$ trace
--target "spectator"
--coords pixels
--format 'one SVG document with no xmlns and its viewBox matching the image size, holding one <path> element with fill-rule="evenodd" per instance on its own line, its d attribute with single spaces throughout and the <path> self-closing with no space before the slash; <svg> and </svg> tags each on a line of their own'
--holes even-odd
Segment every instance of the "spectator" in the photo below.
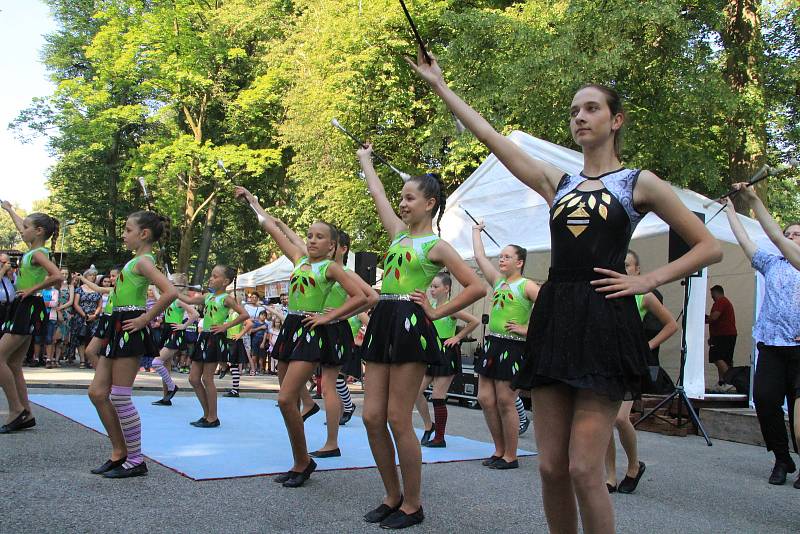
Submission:
<svg viewBox="0 0 800 534">
<path fill-rule="evenodd" d="M 44 348 L 45 358 L 45 367 L 50 370 L 53 366 L 55 351 L 55 335 L 58 325 L 59 290 L 54 288 L 47 288 L 42 291 L 42 297 L 45 304 L 47 317 L 46 325 L 42 330 L 42 335 L 36 337 L 35 341 L 40 352 L 42 347 Z"/>
<path fill-rule="evenodd" d="M 59 291 L 59 305 L 56 309 L 57 313 L 58 327 L 55 334 L 55 350 L 53 366 L 58 368 L 61 358 L 71 359 L 75 354 L 65 354 L 65 347 L 69 346 L 70 330 L 70 324 L 73 315 L 72 310 L 72 303 L 74 299 L 74 282 L 70 277 L 69 269 L 62 269 L 61 272 L 63 279 Z M 77 278 L 77 273 L 72 275 Z"/>
<path fill-rule="evenodd" d="M 8 309 L 11 303 L 16 298 L 16 293 L 14 285 L 15 279 L 15 273 L 10 258 L 5 252 L 0 255 L 0 324 L 5 322 Z"/>
<path fill-rule="evenodd" d="M 267 313 L 263 308 L 253 322 L 253 326 L 250 332 L 251 342 L 251 364 L 250 375 L 253 376 L 258 373 L 264 372 L 266 361 L 266 344 L 269 338 L 270 330 L 270 325 L 267 319 Z"/>
<path fill-rule="evenodd" d="M 70 354 L 74 353 L 74 349 L 77 348 L 80 360 L 80 369 L 91 368 L 95 362 L 86 362 L 85 347 L 91 339 L 93 335 L 97 319 L 102 311 L 101 302 L 101 294 L 95 291 L 86 284 L 82 284 L 74 290 L 73 309 L 76 314 L 73 320 L 71 332 Z M 90 268 L 82 275 L 89 281 L 94 283 L 97 277 L 97 272 L 94 268 Z"/>
<path fill-rule="evenodd" d="M 732 385 L 727 383 L 725 379 L 726 375 L 733 365 L 733 357 L 737 335 L 734 309 L 732 303 L 725 297 L 723 287 L 716 285 L 710 289 L 713 304 L 710 312 L 706 317 L 705 321 L 709 326 L 709 362 L 716 365 L 718 373 L 718 385 L 710 391 L 721 393 L 733 393 L 737 389 Z"/>
</svg>

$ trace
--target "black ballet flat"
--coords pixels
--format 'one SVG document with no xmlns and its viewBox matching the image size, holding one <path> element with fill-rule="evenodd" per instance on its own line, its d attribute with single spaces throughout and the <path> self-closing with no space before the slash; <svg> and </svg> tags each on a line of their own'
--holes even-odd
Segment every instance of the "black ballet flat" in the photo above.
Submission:
<svg viewBox="0 0 800 534">
<path fill-rule="evenodd" d="M 486 459 L 481 462 L 483 466 L 490 467 L 498 460 L 502 458 L 493 455 L 489 457 L 491 458 Z"/>
<path fill-rule="evenodd" d="M 19 427 L 19 430 L 27 429 L 36 426 L 36 422 L 35 418 L 31 417 L 30 417 L 24 421 Z"/>
<path fill-rule="evenodd" d="M 342 426 L 346 425 L 348 421 L 349 422 L 353 415 L 355 411 L 355 409 L 348 411 L 344 411 L 339 421 L 339 425 Z"/>
<path fill-rule="evenodd" d="M 128 478 L 147 475 L 148 471 L 146 464 L 143 462 L 130 468 L 126 468 L 121 465 L 107 472 L 103 473 L 103 477 L 115 479 Z"/>
<path fill-rule="evenodd" d="M 336 449 L 325 451 L 320 450 L 309 453 L 309 456 L 316 458 L 324 458 L 341 457 L 341 450 L 337 447 Z"/>
<path fill-rule="evenodd" d="M 26 417 L 30 416 L 30 414 L 27 410 L 23 410 L 16 418 L 7 424 L 0 426 L 0 434 L 5 434 L 14 432 L 23 429 Z"/>
<path fill-rule="evenodd" d="M 425 430 L 420 440 L 420 444 L 424 446 L 430 441 L 432 436 L 434 432 L 434 428 L 429 429 L 431 430 Z"/>
<path fill-rule="evenodd" d="M 277 483 L 284 483 L 295 475 L 300 474 L 299 472 L 289 471 L 288 472 L 277 475 L 274 477 L 273 481 Z"/>
<path fill-rule="evenodd" d="M 160 399 L 151 403 L 152 405 L 157 406 L 172 406 L 172 402 L 165 397 L 165 398 Z"/>
<path fill-rule="evenodd" d="M 179 388 L 176 384 L 174 389 L 170 391 L 169 390 L 163 400 L 169 403 L 170 403 L 166 405 L 171 405 L 171 403 L 171 401 L 176 394 L 178 392 Z"/>
<path fill-rule="evenodd" d="M 302 415 L 302 420 L 305 422 L 307 419 L 316 414 L 320 411 L 320 406 L 315 403 L 313 407 L 306 413 Z"/>
<path fill-rule="evenodd" d="M 606 483 L 606 486 L 609 494 L 612 494 L 617 492 L 617 486 L 609 483 Z"/>
<path fill-rule="evenodd" d="M 628 494 L 632 493 L 636 490 L 637 486 L 645 471 L 646 467 L 645 463 L 640 461 L 639 464 L 639 469 L 636 477 L 634 478 L 627 476 L 626 475 L 622 482 L 618 485 L 617 490 L 619 493 Z"/>
<path fill-rule="evenodd" d="M 421 505 L 418 510 L 410 514 L 408 514 L 399 509 L 380 522 L 381 528 L 388 529 L 403 529 L 422 523 L 424 519 L 424 514 Z"/>
<path fill-rule="evenodd" d="M 380 523 L 396 511 L 398 511 L 403 502 L 403 496 L 395 507 L 391 507 L 383 503 L 381 505 L 364 515 L 364 520 L 369 523 Z"/>
<path fill-rule="evenodd" d="M 205 417 L 201 417 L 201 418 L 195 421 L 190 422 L 189 424 L 196 427 L 200 426 L 203 424 L 207 423 L 207 419 L 206 421 Z"/>
<path fill-rule="evenodd" d="M 286 481 L 282 483 L 283 487 L 292 488 L 296 488 L 300 487 L 309 479 L 311 475 L 315 470 L 317 465 L 312 458 L 307 467 L 300 473 L 295 473 Z"/>
<path fill-rule="evenodd" d="M 221 424 L 219 419 L 214 420 L 216 421 L 211 422 L 207 420 L 204 419 L 203 421 L 199 421 L 193 426 L 200 428 L 216 428 L 220 426 Z"/>
<path fill-rule="evenodd" d="M 427 448 L 446 448 L 446 442 L 444 439 L 438 440 L 433 439 L 421 444 L 423 446 Z"/>
<path fill-rule="evenodd" d="M 501 470 L 516 469 L 520 466 L 518 460 L 516 460 L 509 462 L 501 458 L 489 466 L 492 469 Z"/>
<path fill-rule="evenodd" d="M 101 475 L 118 467 L 124 464 L 128 457 L 123 457 L 122 459 L 114 461 L 110 459 L 107 460 L 100 466 L 89 471 L 93 474 Z"/>
</svg>

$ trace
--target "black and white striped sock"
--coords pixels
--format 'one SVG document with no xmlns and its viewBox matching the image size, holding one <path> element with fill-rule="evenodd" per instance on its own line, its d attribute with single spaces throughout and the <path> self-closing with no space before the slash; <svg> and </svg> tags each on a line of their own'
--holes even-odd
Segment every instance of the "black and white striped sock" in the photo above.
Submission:
<svg viewBox="0 0 800 534">
<path fill-rule="evenodd" d="M 521 429 L 527 419 L 527 415 L 525 411 L 524 404 L 518 395 L 516 399 L 515 404 L 519 417 L 520 423 L 520 427 Z"/>
<path fill-rule="evenodd" d="M 232 377 L 232 391 L 238 392 L 239 387 L 240 383 L 240 371 L 239 364 L 231 365 L 230 370 Z"/>
<path fill-rule="evenodd" d="M 337 392 L 342 402 L 343 407 L 344 411 L 350 412 L 355 409 L 350 392 L 345 379 L 341 376 L 337 378 L 336 385 Z"/>
</svg>

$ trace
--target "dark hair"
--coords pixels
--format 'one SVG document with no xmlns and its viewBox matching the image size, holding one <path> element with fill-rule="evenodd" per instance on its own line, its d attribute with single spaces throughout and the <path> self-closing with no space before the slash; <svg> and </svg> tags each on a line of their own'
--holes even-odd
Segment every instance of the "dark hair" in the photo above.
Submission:
<svg viewBox="0 0 800 534">
<path fill-rule="evenodd" d="M 441 232 L 440 222 L 445 209 L 446 199 L 444 185 L 439 175 L 435 173 L 429 173 L 412 177 L 407 181 L 412 182 L 417 182 L 419 190 L 422 192 L 426 199 L 435 198 L 436 204 L 431 213 L 432 218 L 436 217 L 437 230 L 440 236 Z"/>
<path fill-rule="evenodd" d="M 595 89 L 603 93 L 606 98 L 606 102 L 610 110 L 612 117 L 618 114 L 622 114 L 624 120 L 627 116 L 623 106 L 622 101 L 617 91 L 607 86 L 600 84 L 591 83 L 582 86 L 579 91 L 584 89 L 591 88 Z M 622 126 L 614 132 L 614 151 L 617 158 L 621 159 L 622 146 L 623 142 L 623 133 L 624 121 Z"/>
<path fill-rule="evenodd" d="M 157 255 L 157 263 L 161 265 L 165 264 L 165 252 L 166 244 L 169 240 L 171 235 L 171 220 L 167 217 L 152 211 L 138 211 L 129 215 L 141 229 L 146 229 L 151 231 L 151 239 L 150 243 L 158 242 L 163 237 L 163 244 L 159 247 Z"/>
<path fill-rule="evenodd" d="M 31 222 L 34 227 L 41 228 L 44 230 L 44 237 L 45 241 L 52 236 L 51 243 L 51 251 L 55 250 L 57 240 L 59 232 L 60 225 L 58 220 L 44 213 L 39 212 L 35 212 L 28 215 L 27 217 Z"/>
<path fill-rule="evenodd" d="M 234 296 L 237 290 L 236 285 L 237 269 L 228 265 L 222 264 L 216 264 L 214 268 L 220 267 L 224 272 L 224 276 L 232 282 L 234 286 Z"/>
<path fill-rule="evenodd" d="M 448 296 L 450 295 L 452 288 L 452 279 L 450 275 L 447 271 L 440 271 L 434 278 L 438 278 L 443 285 L 448 288 Z"/>
<path fill-rule="evenodd" d="M 723 295 L 724 295 L 724 290 L 722 286 L 718 285 L 715 285 L 709 289 L 711 290 L 709 291 L 719 293 Z"/>
<path fill-rule="evenodd" d="M 347 249 L 343 256 L 343 261 L 346 265 L 348 259 L 351 242 L 351 239 L 348 233 L 340 229 L 337 229 L 338 237 L 337 244 L 338 242 L 338 247 L 346 247 Z"/>
<path fill-rule="evenodd" d="M 639 255 L 634 250 L 630 249 L 627 251 L 627 255 L 631 255 L 634 259 L 636 263 L 637 266 L 641 266 L 640 259 Z"/>
<path fill-rule="evenodd" d="M 512 247 L 517 255 L 517 259 L 522 261 L 522 266 L 520 270 L 521 274 L 524 270 L 527 259 L 527 249 L 518 245 L 512 244 L 507 245 Z"/>
</svg>

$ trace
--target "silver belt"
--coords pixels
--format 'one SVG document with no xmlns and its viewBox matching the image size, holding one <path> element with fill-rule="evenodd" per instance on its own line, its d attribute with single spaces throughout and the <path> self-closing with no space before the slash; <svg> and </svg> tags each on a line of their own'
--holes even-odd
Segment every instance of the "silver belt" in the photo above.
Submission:
<svg viewBox="0 0 800 534">
<path fill-rule="evenodd" d="M 379 300 L 384 301 L 412 301 L 411 294 L 383 294 L 383 293 L 379 295 Z"/>
<path fill-rule="evenodd" d="M 513 334 L 502 334 L 491 332 L 485 335 L 488 337 L 494 337 L 511 340 L 518 341 L 526 341 L 526 338 L 524 337 Z"/>
<path fill-rule="evenodd" d="M 114 312 L 138 311 L 146 311 L 146 307 L 138 306 L 124 306 L 116 307 L 116 306 L 112 308 Z"/>
<path fill-rule="evenodd" d="M 294 315 L 306 317 L 307 316 L 318 316 L 324 314 L 321 312 L 311 311 L 293 310 L 289 310 L 288 312 L 287 310 L 287 315 Z"/>
</svg>

